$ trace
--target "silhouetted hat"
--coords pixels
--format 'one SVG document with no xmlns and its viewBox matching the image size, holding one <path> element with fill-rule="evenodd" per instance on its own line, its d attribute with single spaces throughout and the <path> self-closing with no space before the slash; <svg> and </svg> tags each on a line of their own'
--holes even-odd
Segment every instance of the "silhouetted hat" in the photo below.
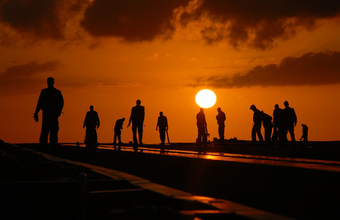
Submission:
<svg viewBox="0 0 340 220">
<path fill-rule="evenodd" d="M 255 105 L 251 105 L 250 108 L 251 109 L 253 110 L 256 109 Z"/>
</svg>

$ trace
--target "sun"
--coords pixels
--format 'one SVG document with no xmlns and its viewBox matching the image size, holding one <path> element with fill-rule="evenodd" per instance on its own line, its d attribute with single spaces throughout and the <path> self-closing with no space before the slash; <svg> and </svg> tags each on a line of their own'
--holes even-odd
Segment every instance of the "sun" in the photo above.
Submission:
<svg viewBox="0 0 340 220">
<path fill-rule="evenodd" d="M 216 102 L 216 96 L 214 92 L 210 90 L 206 89 L 202 89 L 204 90 L 199 91 L 196 96 L 195 98 L 196 102 L 200 107 L 205 108 L 209 108 L 213 106 Z"/>
</svg>

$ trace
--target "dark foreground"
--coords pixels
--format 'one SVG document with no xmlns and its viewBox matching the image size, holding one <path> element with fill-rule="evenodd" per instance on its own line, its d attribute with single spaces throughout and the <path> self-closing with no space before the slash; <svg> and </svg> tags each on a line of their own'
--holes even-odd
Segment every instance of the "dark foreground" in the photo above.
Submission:
<svg viewBox="0 0 340 220">
<path fill-rule="evenodd" d="M 171 156 L 167 154 L 150 154 L 145 150 L 143 154 L 127 151 L 118 152 L 102 148 L 90 153 L 86 148 L 71 146 L 61 146 L 55 154 L 59 157 L 88 163 L 124 172 L 147 179 L 152 182 L 164 185 L 196 195 L 205 196 L 232 201 L 262 210 L 297 219 L 339 219 L 338 206 L 340 202 L 340 177 L 338 172 L 316 170 L 282 166 L 221 161 L 201 158 L 195 158 Z M 70 177 L 61 177 L 61 179 L 74 180 L 74 187 L 65 192 L 63 187 L 50 185 L 44 190 L 39 190 L 40 196 L 47 195 L 55 197 L 70 209 L 79 210 L 80 202 L 74 203 L 68 199 L 62 198 L 65 193 L 69 195 L 76 194 L 79 198 L 79 173 L 87 173 L 87 178 L 102 179 L 108 178 L 87 170 L 76 170 L 65 164 L 60 164 L 56 167 L 49 165 L 43 169 L 29 173 L 30 169 L 26 170 L 23 164 L 12 162 L 21 175 L 13 175 L 5 170 L 1 169 L 1 178 L 16 181 L 18 176 L 26 180 L 38 178 L 52 178 L 66 172 Z M 339 161 L 340 151 L 336 142 L 326 145 L 319 143 L 311 148 L 286 149 L 258 148 L 250 147 L 247 143 L 237 142 L 226 147 L 216 146 L 210 146 L 209 150 L 232 154 L 261 155 L 276 157 L 307 158 L 324 160 Z M 196 150 L 196 145 L 180 144 L 169 146 L 174 149 L 187 150 Z M 5 187 L 11 187 L 19 195 L 20 190 L 27 192 L 27 188 L 22 189 L 16 184 L 12 184 Z M 53 207 L 57 208 L 56 204 L 45 203 L 41 208 L 42 210 Z M 224 217 L 210 219 L 246 219 L 244 218 L 228 218 Z M 21 145 L 21 147 L 34 148 L 34 145 Z M 67 169 L 60 172 L 58 167 L 62 167 Z M 30 189 L 32 193 L 31 197 L 35 197 L 34 190 Z M 127 198 L 123 197 L 121 201 L 125 203 Z M 62 210 L 58 213 L 62 216 Z M 26 197 L 24 201 L 29 202 Z M 88 184 L 94 186 L 92 182 Z M 152 148 L 157 146 L 148 146 Z"/>
</svg>

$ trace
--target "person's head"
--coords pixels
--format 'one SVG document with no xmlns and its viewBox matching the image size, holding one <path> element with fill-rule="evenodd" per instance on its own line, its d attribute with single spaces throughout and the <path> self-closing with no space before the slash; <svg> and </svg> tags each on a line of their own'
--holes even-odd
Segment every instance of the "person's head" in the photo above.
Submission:
<svg viewBox="0 0 340 220">
<path fill-rule="evenodd" d="M 141 101 L 138 99 L 136 102 L 136 103 L 139 107 L 141 105 Z"/>
<path fill-rule="evenodd" d="M 163 116 L 163 112 L 162 111 L 158 114 L 161 116 Z"/>
<path fill-rule="evenodd" d="M 289 105 L 288 101 L 286 101 L 285 100 L 284 105 L 286 108 L 290 106 Z"/>
<path fill-rule="evenodd" d="M 200 108 L 200 112 L 204 112 L 204 108 Z"/>
<path fill-rule="evenodd" d="M 275 109 L 278 109 L 279 107 L 279 105 L 277 104 L 275 104 Z"/>
<path fill-rule="evenodd" d="M 123 116 L 122 121 L 125 121 L 125 118 Z"/>
<path fill-rule="evenodd" d="M 91 112 L 92 111 L 93 111 L 94 108 L 92 104 L 90 107 Z"/>
<path fill-rule="evenodd" d="M 219 106 L 217 109 L 218 112 L 221 112 L 221 108 Z"/>
<path fill-rule="evenodd" d="M 54 83 L 54 78 L 53 77 L 49 77 L 47 80 L 47 83 L 48 87 L 53 87 Z"/>
<path fill-rule="evenodd" d="M 256 109 L 255 105 L 251 105 L 250 108 L 251 110 L 255 111 Z"/>
</svg>

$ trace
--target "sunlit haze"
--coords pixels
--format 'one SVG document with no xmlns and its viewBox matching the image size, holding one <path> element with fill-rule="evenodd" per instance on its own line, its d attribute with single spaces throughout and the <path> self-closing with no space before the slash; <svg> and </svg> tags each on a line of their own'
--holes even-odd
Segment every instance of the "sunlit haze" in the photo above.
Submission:
<svg viewBox="0 0 340 220">
<path fill-rule="evenodd" d="M 63 112 L 59 118 L 59 143 L 84 142 L 85 132 L 83 121 L 91 104 L 98 113 L 101 125 L 97 131 L 99 143 L 112 143 L 114 126 L 117 119 L 125 117 L 121 139 L 125 143 L 133 140 L 131 128 L 126 126 L 132 109 L 138 98 L 145 109 L 144 143 L 160 143 L 159 134 L 155 129 L 160 110 L 168 118 L 170 142 L 194 142 L 197 138 L 196 115 L 200 108 L 195 101 L 195 96 L 200 90 L 210 88 L 217 96 L 216 104 L 204 111 L 211 140 L 219 135 L 216 120 L 218 106 L 226 115 L 225 139 L 250 140 L 254 114 L 249 108 L 253 104 L 261 111 L 272 115 L 276 103 L 282 108 L 286 99 L 297 114 L 296 136 L 298 141 L 302 133 L 301 123 L 309 126 L 309 141 L 328 141 L 339 140 L 340 122 L 340 103 L 337 97 L 340 92 L 340 1 L 273 1 L 195 0 L 169 1 L 67 0 L 9 1 L 0 3 L 0 95 L 1 99 L 0 118 L 0 139 L 12 143 L 39 143 L 41 121 L 35 122 L 33 116 L 41 90 L 47 87 L 46 79 L 52 76 L 55 80 L 55 87 L 61 91 L 65 101 Z"/>
</svg>

